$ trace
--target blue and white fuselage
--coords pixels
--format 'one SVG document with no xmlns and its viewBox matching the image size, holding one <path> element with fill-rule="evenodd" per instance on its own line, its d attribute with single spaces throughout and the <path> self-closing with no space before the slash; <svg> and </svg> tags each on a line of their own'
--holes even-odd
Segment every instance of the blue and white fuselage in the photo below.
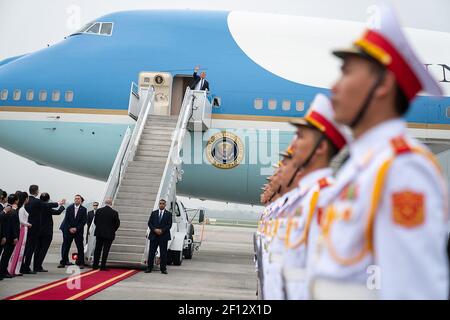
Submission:
<svg viewBox="0 0 450 320">
<path fill-rule="evenodd" d="M 260 168 L 269 166 L 278 160 L 278 152 L 286 147 L 292 139 L 293 130 L 287 123 L 290 118 L 303 116 L 317 92 L 329 93 L 329 87 L 338 76 L 339 62 L 330 55 L 330 50 L 347 44 L 362 32 L 364 26 L 360 23 L 326 19 L 233 12 L 187 11 L 134 11 L 115 13 L 100 18 L 90 25 L 93 29 L 71 35 L 58 44 L 33 53 L 0 61 L 0 147 L 45 165 L 86 176 L 106 180 L 127 127 L 135 122 L 128 114 L 130 85 L 142 71 L 167 72 L 174 76 L 192 74 L 193 67 L 200 64 L 206 70 L 212 93 L 220 98 L 221 106 L 213 109 L 212 127 L 216 129 L 279 129 L 276 135 L 262 133 L 253 138 L 244 138 L 245 159 L 249 159 L 252 144 L 265 156 L 256 163 L 243 162 L 237 167 L 227 170 L 215 168 L 207 163 L 186 165 L 178 192 L 190 196 L 211 199 L 249 203 L 256 203 L 266 174 Z M 407 34 L 444 89 L 445 97 L 438 99 L 422 95 L 415 100 L 407 118 L 412 134 L 422 138 L 443 141 L 449 138 L 450 118 L 450 45 L 450 33 L 408 29 Z M 215 130 L 203 134 L 205 143 Z"/>
</svg>

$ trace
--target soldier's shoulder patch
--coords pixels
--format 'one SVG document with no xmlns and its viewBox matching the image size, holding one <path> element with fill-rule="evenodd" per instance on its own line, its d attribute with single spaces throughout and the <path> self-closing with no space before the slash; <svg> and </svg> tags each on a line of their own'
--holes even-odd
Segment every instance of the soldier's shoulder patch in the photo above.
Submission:
<svg viewBox="0 0 450 320">
<path fill-rule="evenodd" d="M 399 136 L 392 139 L 391 140 L 391 144 L 395 154 L 400 154 L 407 153 L 411 152 L 411 148 L 408 144 L 404 136 Z"/>
<path fill-rule="evenodd" d="M 425 198 L 424 194 L 411 191 L 401 191 L 403 192 L 392 193 L 392 216 L 394 223 L 401 225 L 405 227 L 410 228 L 416 227 L 423 224 L 425 217 Z"/>
<path fill-rule="evenodd" d="M 331 185 L 331 184 L 327 178 L 323 178 L 318 181 L 319 187 L 321 189 L 325 188 Z"/>
</svg>

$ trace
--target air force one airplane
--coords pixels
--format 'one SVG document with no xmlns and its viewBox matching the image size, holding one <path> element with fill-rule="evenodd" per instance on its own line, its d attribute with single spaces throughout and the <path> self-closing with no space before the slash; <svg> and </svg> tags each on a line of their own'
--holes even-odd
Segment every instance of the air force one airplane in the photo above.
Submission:
<svg viewBox="0 0 450 320">
<path fill-rule="evenodd" d="M 203 133 L 200 153 L 211 152 L 207 145 L 209 137 L 221 130 L 240 132 L 251 129 L 259 130 L 256 138 L 242 137 L 242 145 L 232 150 L 235 159 L 238 152 L 244 160 L 233 168 L 214 166 L 207 161 L 197 164 L 185 164 L 183 179 L 176 188 L 179 194 L 202 198 L 247 203 L 258 203 L 260 189 L 269 173 L 266 169 L 278 160 L 278 153 L 288 145 L 293 135 L 293 130 L 287 123 L 290 118 L 304 116 L 313 97 L 320 92 L 329 94 L 329 87 L 338 76 L 340 62 L 329 53 L 334 48 L 345 46 L 362 33 L 365 24 L 355 22 L 296 16 L 234 12 L 190 11 L 157 11 L 118 12 L 104 16 L 88 24 L 56 45 L 31 53 L 9 58 L 0 62 L 0 147 L 44 165 L 85 176 L 106 180 L 109 174 L 127 127 L 136 123 L 129 115 L 130 83 L 138 82 L 141 87 L 145 73 L 161 73 L 167 75 L 168 96 L 159 97 L 168 101 L 171 115 L 177 115 L 183 98 L 184 90 L 191 80 L 193 67 L 199 65 L 206 70 L 211 90 L 221 105 L 213 107 L 211 129 Z M 441 83 L 446 96 L 437 98 L 422 95 L 416 98 L 407 119 L 411 133 L 428 144 L 436 154 L 450 147 L 450 33 L 413 29 L 406 29 L 407 34 L 428 68 Z M 252 156 L 255 149 L 261 158 L 253 164 L 246 160 Z M 278 129 L 276 136 L 261 129 Z"/>
</svg>

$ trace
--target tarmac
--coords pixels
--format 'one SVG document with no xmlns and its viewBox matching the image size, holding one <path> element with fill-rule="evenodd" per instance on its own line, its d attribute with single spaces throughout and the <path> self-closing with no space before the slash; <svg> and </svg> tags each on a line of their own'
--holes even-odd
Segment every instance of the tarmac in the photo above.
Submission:
<svg viewBox="0 0 450 320">
<path fill-rule="evenodd" d="M 149 275 L 141 272 L 110 287 L 88 298 L 88 300 L 225 300 L 256 299 L 256 277 L 253 259 L 253 236 L 254 228 L 206 225 L 203 241 L 198 251 L 195 251 L 192 260 L 184 259 L 181 266 L 168 266 L 168 276 L 155 271 Z M 44 267 L 49 273 L 39 273 L 35 275 L 26 275 L 0 281 L 0 299 L 70 276 L 65 269 L 58 269 L 57 266 L 60 259 L 59 253 L 61 242 L 60 231 L 55 231 L 54 239 L 48 255 L 44 263 Z M 200 231 L 196 227 L 196 235 Z M 84 271 L 91 270 L 87 266 Z M 73 246 L 71 252 L 75 251 Z"/>
</svg>

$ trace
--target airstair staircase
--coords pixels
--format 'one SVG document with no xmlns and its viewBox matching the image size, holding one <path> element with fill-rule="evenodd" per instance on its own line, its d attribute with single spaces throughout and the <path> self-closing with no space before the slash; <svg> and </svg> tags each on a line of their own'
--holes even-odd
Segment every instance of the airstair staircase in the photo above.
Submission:
<svg viewBox="0 0 450 320">
<path fill-rule="evenodd" d="M 133 266 L 146 264 L 149 247 L 147 222 L 152 211 L 158 208 L 159 199 L 164 198 L 167 202 L 167 209 L 171 211 L 176 200 L 176 185 L 182 176 L 182 166 L 181 151 L 186 131 L 204 131 L 209 128 L 211 121 L 211 104 L 205 91 L 192 91 L 187 87 L 180 112 L 178 116 L 158 115 L 155 111 L 155 91 L 150 87 L 139 95 L 136 94 L 135 84 L 133 83 L 129 98 L 137 101 L 139 111 L 134 128 L 128 127 L 125 134 L 107 182 L 103 197 L 103 202 L 109 198 L 113 199 L 113 208 L 119 212 L 121 224 L 111 248 L 108 259 L 108 264 Z M 185 242 L 185 233 L 179 232 L 175 217 L 171 231 L 172 237 L 172 248 L 176 243 Z M 87 263 L 92 263 L 95 245 L 95 237 L 91 236 L 85 250 Z M 95 226 L 93 222 L 89 233 L 94 236 Z M 183 239 L 175 241 L 177 237 Z"/>
</svg>

